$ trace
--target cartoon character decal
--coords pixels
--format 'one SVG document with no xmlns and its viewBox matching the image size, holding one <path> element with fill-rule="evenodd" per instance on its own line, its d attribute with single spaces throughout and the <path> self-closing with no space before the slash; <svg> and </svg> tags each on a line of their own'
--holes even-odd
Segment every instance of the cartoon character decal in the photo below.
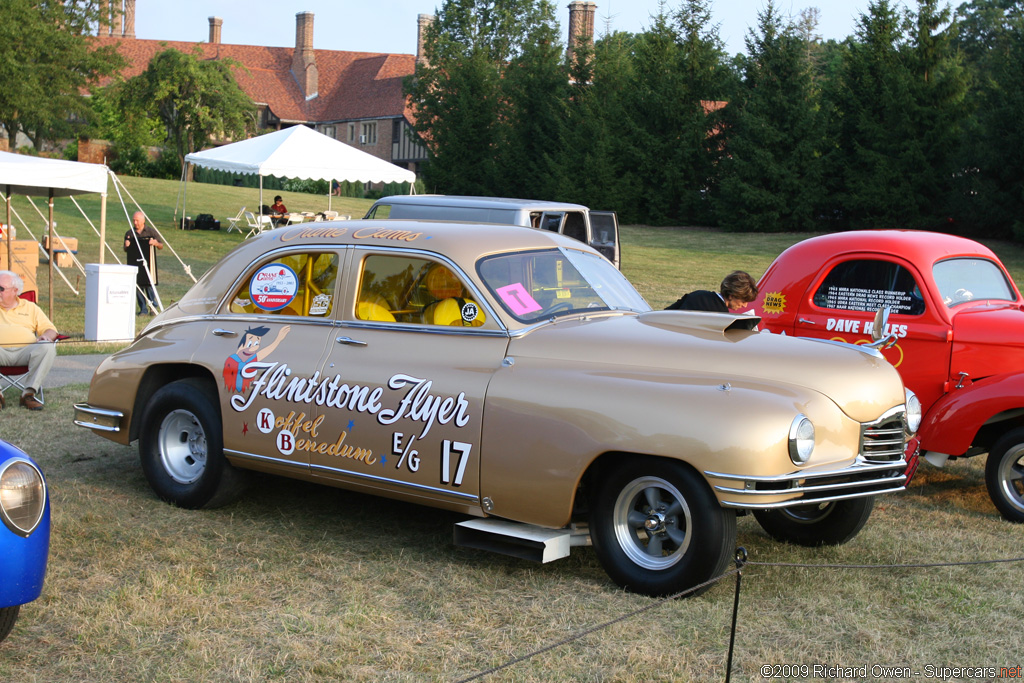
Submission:
<svg viewBox="0 0 1024 683">
<path fill-rule="evenodd" d="M 265 359 L 287 336 L 291 329 L 291 325 L 284 325 L 273 341 L 262 347 L 262 338 L 270 331 L 270 327 L 262 326 L 246 329 L 235 353 L 227 358 L 224 365 L 223 374 L 225 390 L 237 393 L 243 393 L 248 390 L 253 378 L 243 376 L 243 370 L 248 363 Z"/>
</svg>

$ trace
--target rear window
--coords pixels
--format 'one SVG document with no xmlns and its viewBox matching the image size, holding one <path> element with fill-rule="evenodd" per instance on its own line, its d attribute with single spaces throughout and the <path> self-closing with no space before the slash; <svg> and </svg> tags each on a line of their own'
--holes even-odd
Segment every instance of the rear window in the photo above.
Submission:
<svg viewBox="0 0 1024 683">
<path fill-rule="evenodd" d="M 925 303 L 917 282 L 909 270 L 899 264 L 889 261 L 873 259 L 857 259 L 838 264 L 829 273 L 815 292 L 813 300 L 815 305 L 824 308 L 849 311 L 874 312 L 887 305 L 893 313 L 919 315 L 925 311 Z"/>
</svg>

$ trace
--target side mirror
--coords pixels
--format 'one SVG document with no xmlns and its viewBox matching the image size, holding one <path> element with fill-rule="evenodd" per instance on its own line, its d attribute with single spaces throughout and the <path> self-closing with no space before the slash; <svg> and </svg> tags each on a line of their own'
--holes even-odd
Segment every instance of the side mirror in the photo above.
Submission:
<svg viewBox="0 0 1024 683">
<path fill-rule="evenodd" d="M 876 312 L 871 333 L 871 337 L 874 342 L 878 342 L 882 339 L 883 333 L 887 325 L 890 312 L 889 306 L 884 306 Z"/>
<path fill-rule="evenodd" d="M 884 306 L 877 311 L 875 316 L 871 333 L 872 343 L 867 345 L 869 347 L 879 349 L 887 348 L 895 344 L 897 337 L 894 333 L 886 337 L 882 337 L 888 323 L 890 309 L 888 306 Z"/>
</svg>

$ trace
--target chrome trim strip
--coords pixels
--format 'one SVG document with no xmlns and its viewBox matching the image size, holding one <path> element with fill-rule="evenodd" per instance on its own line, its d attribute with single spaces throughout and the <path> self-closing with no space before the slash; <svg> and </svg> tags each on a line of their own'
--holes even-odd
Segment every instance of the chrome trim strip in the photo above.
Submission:
<svg viewBox="0 0 1024 683">
<path fill-rule="evenodd" d="M 813 493 L 819 491 L 837 490 L 862 487 L 897 482 L 905 482 L 906 478 L 903 473 L 898 476 L 878 479 L 849 481 L 826 484 L 806 486 L 796 486 L 784 489 L 757 489 L 753 490 L 732 488 L 716 485 L 714 490 L 726 493 L 751 496 L 766 496 L 787 495 L 791 493 Z"/>
<path fill-rule="evenodd" d="M 240 459 L 261 462 L 271 463 L 297 470 L 308 470 L 321 475 L 326 473 L 342 475 L 365 480 L 429 492 L 468 501 L 479 503 L 479 496 L 441 488 L 407 482 L 343 469 L 317 465 L 309 465 L 288 460 L 228 449 L 224 449 L 225 453 Z"/>
<path fill-rule="evenodd" d="M 399 323 L 368 321 L 339 321 L 334 326 L 344 329 L 384 330 L 439 335 L 463 335 L 508 338 L 510 334 L 505 330 L 487 330 L 476 328 L 457 326 L 443 326 L 412 323 Z"/>
<path fill-rule="evenodd" d="M 704 471 L 704 476 L 739 481 L 746 481 L 772 483 L 779 483 L 802 479 L 814 479 L 838 477 L 889 470 L 901 470 L 905 468 L 907 464 L 902 458 L 900 460 L 881 463 L 871 463 L 860 460 L 853 465 L 842 469 L 825 471 L 800 471 L 783 475 L 769 476 L 738 475 L 709 471 Z"/>
<path fill-rule="evenodd" d="M 896 487 L 876 490 L 869 493 L 860 493 L 848 495 L 841 495 L 809 499 L 800 498 L 776 503 L 737 502 L 721 501 L 720 503 L 723 507 L 749 509 L 776 509 L 828 502 L 852 499 L 889 493 L 893 493 L 905 490 L 905 485 Z"/>
</svg>

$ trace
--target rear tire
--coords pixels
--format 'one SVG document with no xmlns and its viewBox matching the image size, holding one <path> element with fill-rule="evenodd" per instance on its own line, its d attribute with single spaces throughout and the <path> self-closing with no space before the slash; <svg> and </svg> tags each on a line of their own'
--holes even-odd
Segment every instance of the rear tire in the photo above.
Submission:
<svg viewBox="0 0 1024 683">
<path fill-rule="evenodd" d="M 985 473 L 986 487 L 995 506 L 1004 518 L 1015 523 L 1024 523 L 1024 428 L 1018 428 L 1008 432 L 995 443 L 987 457 Z"/>
<path fill-rule="evenodd" d="M 154 394 L 143 411 L 139 453 L 144 474 L 156 494 L 162 499 L 181 507 L 190 509 L 213 508 L 225 505 L 237 499 L 244 489 L 245 473 L 231 466 L 223 455 L 223 438 L 220 411 L 215 392 L 210 391 L 208 383 L 195 379 L 185 379 L 164 386 Z"/>
<path fill-rule="evenodd" d="M 604 477 L 597 490 L 591 514 L 591 539 L 602 565 L 612 580 L 624 589 L 651 596 L 669 595 L 696 586 L 723 573 L 733 554 L 736 534 L 736 513 L 722 508 L 701 476 L 681 462 L 651 458 L 632 458 L 619 464 Z M 704 592 L 710 585 L 692 594 Z"/>
<path fill-rule="evenodd" d="M 807 547 L 844 544 L 856 536 L 867 522 L 873 508 L 874 496 L 816 504 L 808 504 L 785 509 L 755 510 L 753 514 L 757 521 L 768 534 L 777 540 Z"/>
<path fill-rule="evenodd" d="M 10 634 L 17 619 L 20 609 L 20 605 L 16 605 L 3 608 L 0 608 L 0 643 Z"/>
</svg>

